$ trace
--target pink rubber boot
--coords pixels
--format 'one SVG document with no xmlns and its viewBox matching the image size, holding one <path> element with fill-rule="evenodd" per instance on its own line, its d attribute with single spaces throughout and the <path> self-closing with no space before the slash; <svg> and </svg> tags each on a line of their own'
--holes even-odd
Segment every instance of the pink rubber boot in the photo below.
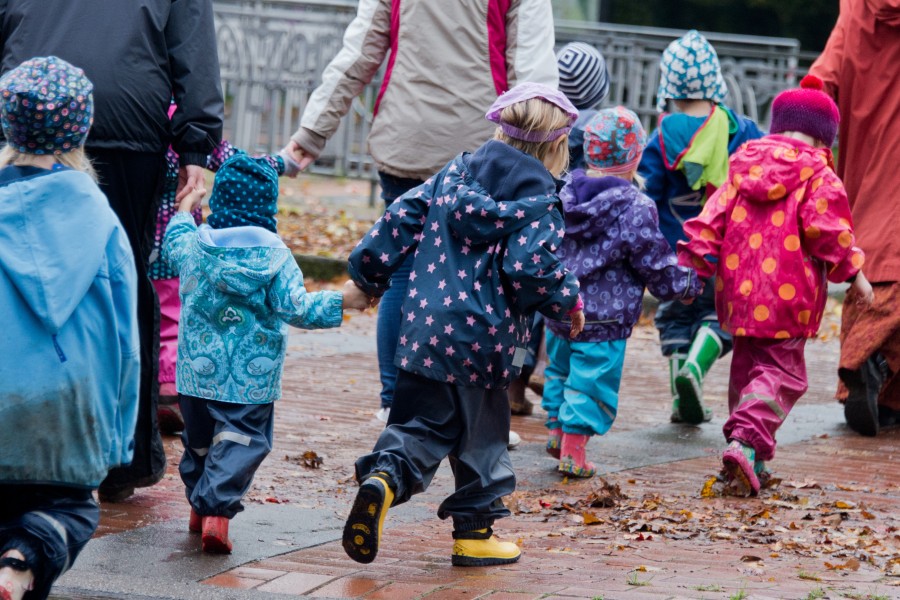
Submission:
<svg viewBox="0 0 900 600">
<path fill-rule="evenodd" d="M 560 459 L 561 453 L 561 448 L 562 430 L 558 423 L 558 419 L 554 418 L 550 418 L 548 421 L 548 426 L 549 432 L 546 444 L 546 452 L 555 459 Z"/>
<path fill-rule="evenodd" d="M 586 460 L 586 446 L 591 436 L 587 435 L 571 434 L 563 432 L 561 446 L 561 457 L 560 464 L 558 468 L 559 472 L 571 476 L 581 478 L 589 478 L 594 476 L 596 472 L 596 468 L 594 464 Z"/>
</svg>

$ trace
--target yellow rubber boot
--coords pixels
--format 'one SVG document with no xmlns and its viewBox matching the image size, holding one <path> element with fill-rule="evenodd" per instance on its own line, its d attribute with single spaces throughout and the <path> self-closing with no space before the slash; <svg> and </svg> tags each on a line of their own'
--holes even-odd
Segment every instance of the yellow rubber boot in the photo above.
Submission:
<svg viewBox="0 0 900 600">
<path fill-rule="evenodd" d="M 381 539 L 383 526 L 386 515 L 394 499 L 394 494 L 387 482 L 387 477 L 379 474 L 366 479 L 361 485 L 344 528 L 342 545 L 349 557 L 357 562 L 366 564 L 372 562 L 376 557 Z"/>
<path fill-rule="evenodd" d="M 453 566 L 488 566 L 514 563 L 520 559 L 521 551 L 516 544 L 509 542 L 501 542 L 493 535 L 491 529 L 486 528 L 462 534 L 475 536 L 479 539 L 455 539 L 451 560 Z"/>
</svg>

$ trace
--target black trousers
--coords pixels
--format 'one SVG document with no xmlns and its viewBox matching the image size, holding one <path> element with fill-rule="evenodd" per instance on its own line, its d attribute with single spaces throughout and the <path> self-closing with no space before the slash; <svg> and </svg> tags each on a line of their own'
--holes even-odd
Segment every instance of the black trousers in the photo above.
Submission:
<svg viewBox="0 0 900 600">
<path fill-rule="evenodd" d="M 18 549 L 25 557 L 35 578 L 33 590 L 24 595 L 25 600 L 42 600 L 48 597 L 52 584 L 70 567 L 96 530 L 99 523 L 99 508 L 90 490 L 60 486 L 0 484 L 0 497 L 4 498 L 0 504 L 0 555 L 10 549 Z"/>
<path fill-rule="evenodd" d="M 164 476 L 166 459 L 157 421 L 159 330 L 159 312 L 158 299 L 148 275 L 149 261 L 159 196 L 165 171 L 165 153 L 155 153 L 89 149 L 89 153 L 98 174 L 100 187 L 107 197 L 112 208 L 119 218 L 130 241 L 135 257 L 138 287 L 138 318 L 141 353 L 140 400 L 135 435 L 135 448 L 132 465 L 112 469 L 100 487 L 101 493 L 114 494 L 124 488 L 152 486 Z"/>
<path fill-rule="evenodd" d="M 180 403 L 185 425 L 182 435 L 184 451 L 179 467 L 187 498 L 193 509 L 201 516 L 223 516 L 230 519 L 244 509 L 241 501 L 251 485 L 254 475 L 265 458 L 271 451 L 273 442 L 274 402 L 263 404 L 242 404 L 213 401 L 180 394 Z"/>
<path fill-rule="evenodd" d="M 502 497 L 514 492 L 516 481 L 507 449 L 510 415 L 507 390 L 466 387 L 436 381 L 399 369 L 393 403 L 388 423 L 370 454 L 360 457 L 355 464 L 357 480 L 361 481 L 373 473 L 382 472 L 389 476 L 395 493 L 394 505 L 400 504 L 426 489 L 443 459 L 448 456 L 455 479 L 455 491 L 441 503 L 437 514 L 442 520 L 452 516 L 455 532 L 462 532 L 490 527 L 496 519 L 511 515 L 502 502 Z"/>
</svg>

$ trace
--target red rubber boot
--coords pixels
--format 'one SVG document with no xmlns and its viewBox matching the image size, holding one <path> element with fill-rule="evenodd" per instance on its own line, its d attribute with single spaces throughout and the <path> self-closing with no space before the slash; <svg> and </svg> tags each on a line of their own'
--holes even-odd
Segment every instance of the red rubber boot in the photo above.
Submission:
<svg viewBox="0 0 900 600">
<path fill-rule="evenodd" d="M 233 546 L 231 541 L 228 536 L 229 519 L 224 517 L 212 516 L 207 516 L 202 518 L 202 530 L 201 547 L 204 552 L 218 554 L 227 554 L 231 553 Z"/>
</svg>

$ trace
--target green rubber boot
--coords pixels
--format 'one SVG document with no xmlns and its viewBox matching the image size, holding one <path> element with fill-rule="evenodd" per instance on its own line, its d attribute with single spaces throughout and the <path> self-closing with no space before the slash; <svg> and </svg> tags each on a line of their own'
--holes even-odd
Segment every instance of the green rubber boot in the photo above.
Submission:
<svg viewBox="0 0 900 600">
<path fill-rule="evenodd" d="M 701 326 L 692 343 L 685 363 L 675 376 L 674 383 L 678 399 L 678 411 L 682 421 L 691 424 L 699 424 L 712 418 L 712 412 L 703 405 L 702 382 L 712 365 L 722 354 L 723 344 L 716 333 L 708 326 Z"/>
<path fill-rule="evenodd" d="M 669 363 L 669 380 L 672 399 L 672 407 L 670 419 L 672 423 L 678 423 L 682 422 L 679 407 L 679 397 L 675 385 L 675 379 L 677 374 L 684 366 L 687 355 L 683 354 L 673 354 L 668 357 Z"/>
</svg>

